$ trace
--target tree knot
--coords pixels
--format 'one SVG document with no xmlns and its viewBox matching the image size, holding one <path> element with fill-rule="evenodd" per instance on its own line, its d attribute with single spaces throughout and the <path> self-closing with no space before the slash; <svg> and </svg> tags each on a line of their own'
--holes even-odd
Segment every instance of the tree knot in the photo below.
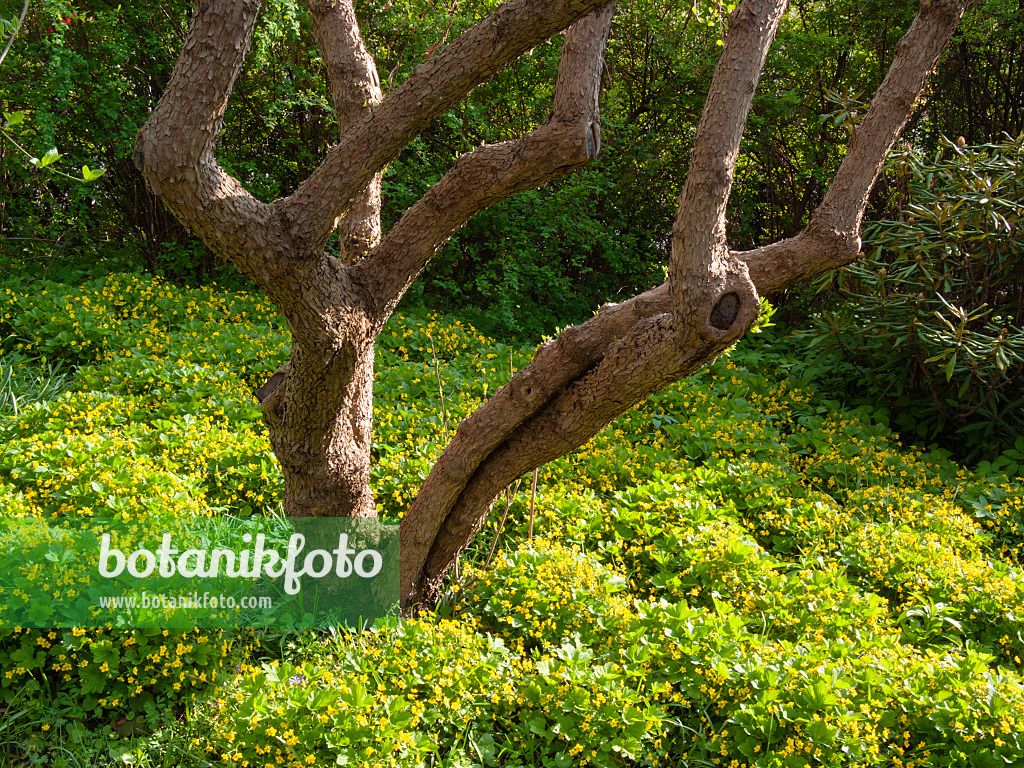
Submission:
<svg viewBox="0 0 1024 768">
<path fill-rule="evenodd" d="M 277 369 L 263 385 L 256 390 L 255 395 L 261 404 L 269 398 L 284 382 L 290 370 L 290 364 L 284 364 Z"/>
<path fill-rule="evenodd" d="M 536 376 L 530 371 L 525 369 L 513 376 L 509 383 L 509 389 L 510 397 L 514 400 L 521 401 L 529 404 L 535 402 L 541 395 L 541 388 L 537 385 Z"/>
<path fill-rule="evenodd" d="M 714 306 L 710 314 L 709 322 L 715 328 L 721 331 L 727 331 L 731 327 L 739 312 L 740 304 L 740 300 L 738 294 L 734 292 L 730 292 L 723 295 Z"/>
</svg>

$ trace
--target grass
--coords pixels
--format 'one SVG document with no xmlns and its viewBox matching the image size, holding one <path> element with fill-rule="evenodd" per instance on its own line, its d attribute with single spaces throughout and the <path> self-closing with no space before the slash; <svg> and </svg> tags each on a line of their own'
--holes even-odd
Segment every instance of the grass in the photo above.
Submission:
<svg viewBox="0 0 1024 768">
<path fill-rule="evenodd" d="M 44 361 L 33 360 L 15 352 L 0 357 L 0 414 L 9 414 L 17 416 L 20 410 L 32 403 L 54 399 L 69 388 L 69 375 L 60 365 Z"/>
</svg>

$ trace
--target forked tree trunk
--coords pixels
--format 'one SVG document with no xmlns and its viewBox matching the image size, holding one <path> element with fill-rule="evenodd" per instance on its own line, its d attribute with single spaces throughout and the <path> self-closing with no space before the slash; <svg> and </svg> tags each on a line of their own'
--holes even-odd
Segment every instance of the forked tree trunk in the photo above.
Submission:
<svg viewBox="0 0 1024 768">
<path fill-rule="evenodd" d="M 188 38 L 163 97 L 137 139 L 135 162 L 157 196 L 216 253 L 253 279 L 282 312 L 293 335 L 291 358 L 259 392 L 275 453 L 283 466 L 285 513 L 303 516 L 367 516 L 375 513 L 369 485 L 374 339 L 412 281 L 450 236 L 478 211 L 520 190 L 531 189 L 590 161 L 600 150 L 599 94 L 604 48 L 615 7 L 609 0 L 511 0 L 432 57 L 385 98 L 358 29 L 353 0 L 308 0 L 314 31 L 328 74 L 342 139 L 292 195 L 269 204 L 257 201 L 219 167 L 213 154 L 228 98 L 247 52 L 259 0 L 200 0 Z M 678 207 L 667 283 L 621 304 L 604 306 L 594 317 L 541 347 L 532 362 L 458 428 L 401 523 L 403 610 L 431 603 L 451 563 L 484 522 L 495 497 L 516 478 L 579 446 L 644 397 L 701 367 L 744 334 L 757 317 L 758 295 L 849 262 L 858 254 L 860 224 L 870 189 L 969 0 L 925 0 L 818 210 L 800 235 L 744 254 L 727 249 L 724 218 L 740 141 L 760 73 L 786 4 L 784 0 L 742 0 L 733 13 L 694 144 L 692 163 Z M 551 117 L 517 141 L 485 146 L 468 153 L 380 238 L 380 173 L 411 140 L 472 89 L 511 61 L 572 24 L 564 40 Z M 334 230 L 341 234 L 340 260 L 324 250 Z"/>
</svg>

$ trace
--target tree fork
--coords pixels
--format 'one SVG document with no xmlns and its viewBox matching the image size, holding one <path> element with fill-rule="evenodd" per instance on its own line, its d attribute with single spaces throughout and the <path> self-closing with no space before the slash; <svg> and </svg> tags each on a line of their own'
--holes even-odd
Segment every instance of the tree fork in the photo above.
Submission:
<svg viewBox="0 0 1024 768">
<path fill-rule="evenodd" d="M 491 503 L 504 486 L 548 460 L 539 444 L 562 445 L 561 455 L 580 446 L 613 419 L 647 395 L 626 372 L 633 361 L 627 355 L 611 378 L 612 386 L 599 397 L 606 403 L 631 392 L 639 396 L 605 421 L 580 417 L 572 424 L 571 413 L 581 414 L 592 407 L 593 395 L 584 396 L 582 383 L 620 343 L 623 326 L 635 321 L 640 328 L 669 324 L 674 301 L 669 282 L 622 304 L 606 306 L 590 321 L 566 330 L 559 338 L 540 348 L 532 363 L 516 375 L 524 381 L 542 382 L 536 400 L 501 409 L 503 393 L 508 401 L 516 398 L 502 391 L 464 422 L 452 442 L 453 455 L 442 454 L 403 521 L 402 542 L 412 556 L 403 555 L 403 609 L 431 603 L 452 559 L 483 524 Z M 824 200 L 804 232 L 795 238 L 748 252 L 722 252 L 723 239 L 707 238 L 707 248 L 717 248 L 719 263 L 747 278 L 762 294 L 850 262 L 859 254 L 859 227 L 868 196 L 886 156 L 912 113 L 917 98 L 969 2 L 931 2 L 925 1 L 898 49 L 890 69 L 857 133 L 872 137 L 853 142 Z M 700 339 L 709 340 L 729 322 L 735 326 L 742 298 L 728 290 L 727 280 L 717 293 L 711 288 L 701 310 L 690 314 L 692 324 L 684 334 L 706 325 L 696 339 L 692 359 L 684 361 L 662 351 L 663 357 L 650 363 L 676 369 L 678 378 L 694 371 L 725 347 L 700 349 Z M 711 226 L 697 225 L 697 236 L 714 230 L 724 215 L 720 195 L 715 207 L 704 205 Z M 712 156 L 711 173 L 732 173 L 728 162 L 716 166 Z M 428 509 L 432 510 L 432 536 L 423 536 Z M 727 191 L 728 179 L 720 175 L 710 185 Z M 763 7 L 763 14 L 777 14 L 781 10 L 778 5 Z M 555 423 L 557 434 L 542 437 L 546 426 Z M 680 218 L 688 202 L 685 189 L 680 202 Z M 578 403 L 574 408 L 567 403 L 575 388 Z M 503 410 L 513 417 L 503 423 L 497 413 Z M 651 393 L 664 385 L 651 378 Z M 681 234 L 678 217 L 674 234 Z"/>
<path fill-rule="evenodd" d="M 759 301 L 744 264 L 729 254 L 725 242 L 725 210 L 740 139 L 761 69 L 785 6 L 785 0 L 741 4 L 733 14 L 694 145 L 694 158 L 680 201 L 674 230 L 669 293 L 675 311 L 636 322 L 623 337 L 605 344 L 601 358 L 570 381 L 511 431 L 502 431 L 508 437 L 467 477 L 448 513 L 440 514 L 433 498 L 420 505 L 425 485 L 403 522 L 403 608 L 432 603 L 440 582 L 457 553 L 479 530 L 496 495 L 515 478 L 582 445 L 608 423 L 646 397 L 705 364 L 742 335 L 757 318 Z M 529 382 L 538 378 L 533 362 L 522 375 L 526 382 L 519 391 L 542 393 Z M 432 526 L 424 532 L 421 518 L 430 515 Z M 738 76 L 745 87 L 737 90 L 731 86 Z M 511 381 L 508 395 L 516 397 Z"/>
</svg>

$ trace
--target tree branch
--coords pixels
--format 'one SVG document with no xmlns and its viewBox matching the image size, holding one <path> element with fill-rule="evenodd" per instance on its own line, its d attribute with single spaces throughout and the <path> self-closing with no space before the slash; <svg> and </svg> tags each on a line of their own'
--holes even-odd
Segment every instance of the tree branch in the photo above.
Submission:
<svg viewBox="0 0 1024 768">
<path fill-rule="evenodd" d="M 402 521 L 401 530 L 403 600 L 421 585 L 419 579 L 438 533 L 468 483 L 480 466 L 525 423 L 533 418 L 566 387 L 600 362 L 615 339 L 625 338 L 640 321 L 668 312 L 670 308 L 668 285 L 664 284 L 620 304 L 607 304 L 591 319 L 582 324 L 565 329 L 557 338 L 540 346 L 530 365 L 520 371 L 488 401 L 461 423 L 454 437 L 435 463 Z"/>
<path fill-rule="evenodd" d="M 730 18 L 723 49 L 698 126 L 686 181 L 680 197 L 674 226 L 669 271 L 669 283 L 680 342 L 698 344 L 740 335 L 756 320 L 759 307 L 758 295 L 743 263 L 729 254 L 726 236 L 726 212 L 741 140 L 763 66 L 786 6 L 786 0 L 746 0 L 737 6 Z"/>
<path fill-rule="evenodd" d="M 307 0 L 312 22 L 312 31 L 326 68 L 336 117 L 341 135 L 367 117 L 382 99 L 382 92 L 375 62 L 366 49 L 358 24 L 353 0 Z M 334 227 L 338 229 L 343 261 L 350 263 L 363 256 L 378 243 L 381 235 L 380 209 L 381 197 L 381 175 L 378 171 Z"/>
<path fill-rule="evenodd" d="M 214 252 L 233 263 L 239 270 L 260 282 L 263 270 L 252 255 L 269 240 L 268 230 L 274 227 L 270 207 L 256 200 L 217 164 L 214 150 L 232 87 L 244 64 L 259 6 L 258 0 L 207 0 L 198 6 L 185 44 L 169 82 L 151 116 L 139 131 L 133 160 L 151 187 L 180 221 L 201 237 Z"/>
<path fill-rule="evenodd" d="M 796 237 L 735 255 L 746 263 L 753 279 L 763 293 L 774 291 L 799 279 L 812 276 L 852 262 L 860 252 L 860 226 L 870 192 L 888 155 L 912 114 L 929 75 L 935 67 L 953 32 L 972 0 L 922 0 L 919 11 L 910 28 L 899 43 L 888 73 L 877 91 L 867 114 L 852 136 L 847 152 L 821 204 L 815 211 L 806 229 Z"/>
<path fill-rule="evenodd" d="M 476 86 L 493 75 L 508 63 L 605 3 L 608 0 L 510 0 L 415 70 L 409 78 L 377 106 L 366 120 L 348 131 L 311 176 L 290 196 L 275 204 L 292 238 L 303 245 L 294 251 L 307 256 L 322 248 L 339 216 L 346 211 L 376 173 L 393 160 L 408 142 Z"/>
<path fill-rule="evenodd" d="M 358 24 L 353 0 L 306 0 L 312 23 L 312 32 L 326 69 L 338 126 L 342 134 L 368 116 L 383 97 L 376 66 L 364 43 Z"/>
<path fill-rule="evenodd" d="M 460 157 L 453 168 L 404 214 L 369 258 L 350 270 L 354 280 L 365 287 L 377 302 L 371 311 L 384 322 L 414 279 L 445 242 L 476 213 L 517 192 L 537 187 L 551 179 L 568 173 L 595 158 L 600 149 L 599 95 L 605 47 L 616 5 L 612 2 L 575 24 L 568 31 L 563 43 L 555 89 L 553 113 L 544 124 L 516 141 L 480 147 Z"/>
<path fill-rule="evenodd" d="M 679 345 L 672 315 L 666 312 L 637 322 L 627 336 L 611 343 L 599 363 L 567 386 L 493 451 L 472 475 L 446 517 L 426 560 L 418 581 L 411 584 L 410 593 L 415 595 L 424 587 L 427 594 L 432 593 L 452 563 L 451 542 L 469 542 L 482 525 L 494 498 L 514 480 L 538 467 L 583 445 L 610 422 L 642 400 L 682 377 L 693 373 L 721 350 L 716 344 L 685 348 Z M 403 536 L 403 560 L 407 556 Z"/>
<path fill-rule="evenodd" d="M 407 611 L 421 600 L 429 600 L 457 552 L 479 529 L 495 496 L 515 478 L 585 443 L 603 426 L 646 396 L 695 370 L 718 354 L 735 332 L 693 334 L 681 345 L 677 297 L 666 283 L 629 302 L 605 308 L 587 323 L 572 328 L 539 349 L 534 361 L 463 424 L 427 479 L 402 524 L 403 561 L 402 600 Z M 926 2 L 918 15 L 932 18 L 923 29 L 916 19 L 896 57 L 901 62 L 910 48 L 932 52 L 917 58 L 906 78 L 916 90 L 901 100 L 904 117 L 871 117 L 890 126 L 865 134 L 890 142 L 886 148 L 851 146 L 852 163 L 878 163 L 873 173 L 849 169 L 839 176 L 849 188 L 862 190 L 864 200 L 892 143 L 908 117 L 912 105 L 967 2 Z M 801 235 L 746 254 L 723 254 L 727 260 L 744 259 L 758 290 L 767 291 L 793 280 L 810 252 L 838 255 L 848 251 L 848 237 L 832 228 L 845 217 L 858 227 L 864 204 L 859 196 L 850 207 L 847 193 L 833 198 L 828 218 L 823 213 Z M 711 236 L 687 222 L 681 229 L 683 238 L 703 238 L 703 252 L 724 253 L 723 198 L 727 198 L 734 158 L 725 157 L 706 181 L 681 197 L 680 215 L 688 199 L 701 205 L 701 194 L 707 195 L 701 214 Z M 716 307 L 693 313 L 684 305 L 680 310 L 700 323 L 715 322 Z M 735 132 L 722 143 L 733 148 L 739 140 Z M 881 105 L 887 96 L 881 95 L 874 102 Z M 768 15 L 781 12 L 777 3 Z"/>
</svg>

